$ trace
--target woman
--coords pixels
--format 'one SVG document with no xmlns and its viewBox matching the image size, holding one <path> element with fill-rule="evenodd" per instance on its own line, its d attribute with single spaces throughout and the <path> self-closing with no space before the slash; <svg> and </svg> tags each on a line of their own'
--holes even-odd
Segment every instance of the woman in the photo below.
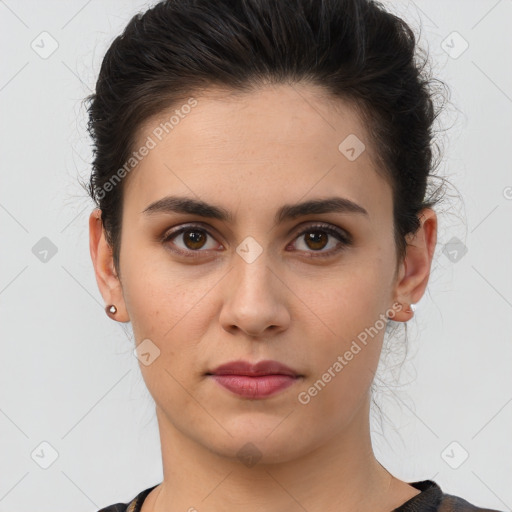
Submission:
<svg viewBox="0 0 512 512">
<path fill-rule="evenodd" d="M 111 319 L 132 324 L 143 378 L 155 402 L 161 442 L 164 480 L 129 501 L 105 508 L 102 512 L 250 511 L 357 511 L 483 510 L 458 497 L 445 494 L 433 480 L 407 483 L 393 476 L 377 460 L 372 449 L 369 424 L 371 388 L 389 321 L 407 323 L 426 289 L 436 243 L 438 191 L 426 194 L 433 170 L 432 125 L 437 114 L 433 99 L 434 82 L 418 59 L 415 39 L 410 27 L 376 3 L 363 0 L 178 0 L 162 2 L 134 18 L 107 51 L 89 107 L 89 129 L 96 147 L 89 191 L 97 206 L 90 216 L 90 247 L 97 281 Z"/>
</svg>

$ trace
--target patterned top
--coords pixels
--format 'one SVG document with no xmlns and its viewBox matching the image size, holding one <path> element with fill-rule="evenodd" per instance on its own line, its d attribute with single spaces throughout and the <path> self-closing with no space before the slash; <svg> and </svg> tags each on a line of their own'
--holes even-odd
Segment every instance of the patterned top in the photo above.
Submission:
<svg viewBox="0 0 512 512">
<path fill-rule="evenodd" d="M 425 480 L 423 481 L 413 482 L 408 484 L 421 491 L 421 492 L 391 512 L 505 512 L 494 509 L 480 508 L 459 497 L 452 495 L 443 493 L 439 485 L 431 480 Z M 128 503 L 120 503 L 109 506 L 98 511 L 99 512 L 140 512 L 143 502 L 148 495 L 158 484 L 142 491 Z"/>
</svg>

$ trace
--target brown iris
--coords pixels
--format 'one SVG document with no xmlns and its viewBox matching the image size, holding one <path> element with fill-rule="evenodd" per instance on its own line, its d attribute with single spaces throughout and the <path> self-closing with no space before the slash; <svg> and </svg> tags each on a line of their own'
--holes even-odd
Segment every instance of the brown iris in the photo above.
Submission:
<svg viewBox="0 0 512 512">
<path fill-rule="evenodd" d="M 326 246 L 328 239 L 328 234 L 319 231 L 311 232 L 304 236 L 307 244 L 310 248 L 315 250 L 322 249 Z"/>
<path fill-rule="evenodd" d="M 186 246 L 190 249 L 199 249 L 203 246 L 206 241 L 207 237 L 205 234 L 200 231 L 193 229 L 183 230 L 183 238 Z"/>
</svg>

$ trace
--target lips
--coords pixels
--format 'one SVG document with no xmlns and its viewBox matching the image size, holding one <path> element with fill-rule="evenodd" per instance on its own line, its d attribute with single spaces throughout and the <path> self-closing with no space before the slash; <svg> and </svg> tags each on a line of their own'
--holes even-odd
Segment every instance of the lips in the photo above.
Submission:
<svg viewBox="0 0 512 512">
<path fill-rule="evenodd" d="M 239 360 L 224 364 L 218 367 L 207 375 L 224 388 L 242 397 L 253 399 L 260 399 L 268 397 L 277 393 L 287 388 L 297 382 L 302 376 L 289 367 L 276 361 L 267 360 L 252 364 L 248 362 Z"/>
<path fill-rule="evenodd" d="M 258 377 L 256 376 L 271 375 L 286 375 L 292 377 L 299 377 L 300 375 L 292 369 L 285 365 L 277 361 L 269 360 L 264 360 L 254 364 L 241 360 L 237 360 L 221 365 L 208 374 L 219 375 L 240 375 Z"/>
</svg>

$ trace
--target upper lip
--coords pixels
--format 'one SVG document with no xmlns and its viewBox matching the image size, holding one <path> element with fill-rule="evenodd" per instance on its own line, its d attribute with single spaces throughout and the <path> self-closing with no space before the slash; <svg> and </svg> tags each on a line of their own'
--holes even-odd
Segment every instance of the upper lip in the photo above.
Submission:
<svg viewBox="0 0 512 512">
<path fill-rule="evenodd" d="M 206 374 L 225 375 L 238 375 L 251 376 L 274 375 L 288 375 L 293 377 L 297 377 L 301 376 L 297 372 L 285 365 L 277 361 L 271 360 L 263 360 L 256 363 L 252 363 L 242 360 L 236 360 L 221 365 Z"/>
</svg>

